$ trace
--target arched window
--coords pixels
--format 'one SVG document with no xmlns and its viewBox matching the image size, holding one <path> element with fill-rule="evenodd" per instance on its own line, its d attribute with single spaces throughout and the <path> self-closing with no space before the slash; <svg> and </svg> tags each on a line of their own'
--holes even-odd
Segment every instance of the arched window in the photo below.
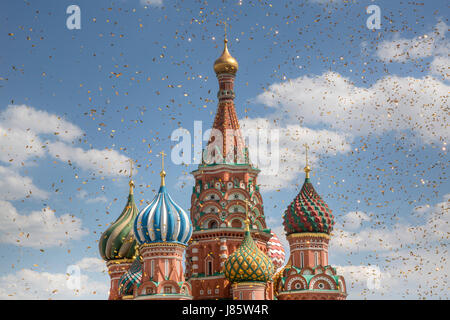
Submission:
<svg viewBox="0 0 450 320">
<path fill-rule="evenodd" d="M 315 262 L 315 266 L 318 266 L 319 264 L 319 256 L 318 252 L 315 252 L 314 254 Z"/>
<path fill-rule="evenodd" d="M 213 220 L 209 222 L 209 226 L 208 227 L 209 229 L 213 229 L 218 228 L 218 224 L 217 221 Z"/>
<path fill-rule="evenodd" d="M 210 259 L 210 261 L 207 261 L 207 275 L 209 276 L 213 274 L 213 263 Z"/>
<path fill-rule="evenodd" d="M 300 254 L 300 259 L 301 259 L 300 263 L 300 267 L 303 268 L 304 268 L 304 254 L 302 251 Z"/>
</svg>

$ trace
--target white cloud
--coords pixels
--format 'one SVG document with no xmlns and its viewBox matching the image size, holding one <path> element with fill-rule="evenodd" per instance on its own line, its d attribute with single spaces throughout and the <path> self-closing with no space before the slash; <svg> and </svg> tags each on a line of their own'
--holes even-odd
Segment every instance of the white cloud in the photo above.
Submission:
<svg viewBox="0 0 450 320">
<path fill-rule="evenodd" d="M 381 270 L 379 266 L 360 265 L 356 266 L 336 266 L 336 272 L 344 277 L 346 284 L 348 296 L 347 299 L 351 300 L 356 299 L 362 299 L 376 296 L 380 299 L 388 291 L 395 282 L 393 281 L 390 273 Z"/>
<path fill-rule="evenodd" d="M 73 163 L 86 170 L 92 170 L 102 175 L 107 175 L 111 176 L 128 174 L 127 157 L 114 150 L 103 150 L 93 149 L 87 150 L 67 144 L 83 135 L 83 131 L 77 126 L 63 119 L 59 116 L 24 105 L 10 105 L 5 110 L 0 113 L 0 161 L 8 163 L 14 166 L 23 165 L 30 165 L 29 160 L 34 157 L 43 157 L 48 153 L 52 156 L 64 161 Z"/>
<path fill-rule="evenodd" d="M 272 84 L 266 91 L 257 97 L 257 101 L 278 110 L 271 117 L 282 115 L 282 119 L 278 119 L 289 123 L 296 122 L 303 122 L 309 126 L 324 124 L 340 134 L 344 133 L 356 136 L 360 135 L 381 134 L 391 131 L 397 131 L 410 130 L 417 133 L 424 142 L 428 143 L 443 140 L 448 140 L 448 115 L 447 108 L 450 86 L 429 76 L 421 78 L 389 76 L 380 79 L 368 88 L 356 86 L 347 78 L 335 72 L 328 72 L 318 76 L 304 76 L 284 82 Z"/>
<path fill-rule="evenodd" d="M 261 133 L 266 133 L 270 140 L 261 139 L 256 143 L 248 143 L 251 162 L 257 166 L 261 171 L 257 182 L 262 186 L 264 191 L 269 191 L 289 187 L 295 187 L 295 181 L 306 163 L 304 143 L 308 143 L 309 147 L 309 163 L 313 166 L 321 155 L 343 153 L 350 151 L 350 146 L 348 142 L 352 138 L 347 135 L 324 129 L 320 130 L 311 129 L 293 124 L 289 124 L 283 127 L 276 124 L 268 119 L 260 118 L 253 119 L 243 119 L 241 122 L 243 132 L 252 129 Z M 272 150 L 272 144 L 279 147 Z M 278 135 L 274 135 L 274 130 L 278 130 Z"/>
<path fill-rule="evenodd" d="M 362 226 L 362 223 L 366 221 L 370 221 L 371 219 L 366 213 L 359 211 L 354 211 L 347 213 L 338 223 L 339 225 L 348 230 L 353 230 L 357 229 Z"/>
<path fill-rule="evenodd" d="M 176 189 L 180 190 L 185 188 L 186 187 L 190 188 L 195 184 L 195 180 L 193 176 L 190 174 L 181 174 L 177 179 L 176 186 L 175 184 Z"/>
<path fill-rule="evenodd" d="M 163 2 L 163 0 L 140 0 L 140 4 L 144 6 L 148 5 L 151 6 L 162 6 Z"/>
<path fill-rule="evenodd" d="M 355 232 L 350 223 L 350 229 L 344 222 L 344 226 L 337 226 L 333 231 L 333 236 L 330 242 L 330 251 L 345 252 L 357 252 L 372 251 L 381 252 L 386 251 L 399 250 L 408 245 L 420 244 L 425 246 L 429 243 L 442 241 L 446 241 L 450 235 L 450 226 L 449 204 L 450 194 L 446 194 L 442 202 L 437 203 L 433 206 L 422 206 L 422 208 L 428 208 L 428 210 L 420 209 L 422 212 L 426 212 L 424 223 L 415 225 L 404 223 L 397 223 L 388 228 L 372 228 L 368 227 Z"/>
<path fill-rule="evenodd" d="M 103 202 L 107 202 L 108 200 L 105 196 L 91 197 L 89 197 L 88 192 L 85 190 L 80 190 L 77 194 L 77 198 L 82 199 L 87 203 L 94 203 Z"/>
<path fill-rule="evenodd" d="M 87 229 L 83 228 L 81 220 L 67 213 L 56 217 L 54 210 L 48 208 L 44 208 L 40 211 L 33 211 L 27 215 L 23 215 L 19 214 L 14 206 L 9 202 L 0 200 L 0 242 L 35 248 L 43 248 L 63 245 L 73 239 L 77 240 L 84 236 L 88 233 Z"/>
<path fill-rule="evenodd" d="M 109 283 L 106 281 L 99 282 L 94 280 L 83 274 L 80 275 L 80 283 L 81 285 L 79 289 L 70 289 L 68 283 L 70 280 L 71 275 L 59 273 L 40 272 L 28 269 L 23 269 L 13 274 L 8 274 L 0 277 L 0 299 L 12 299 L 16 300 L 29 299 L 103 299 L 108 296 L 109 287 Z"/>
<path fill-rule="evenodd" d="M 436 76 L 438 76 L 442 79 L 448 79 L 450 76 L 450 70 L 449 72 L 450 64 L 450 59 L 447 55 L 447 57 L 443 56 L 437 56 L 439 57 L 435 57 L 431 63 L 430 68 L 431 73 Z M 449 48 L 448 47 L 450 53 L 450 46 Z"/>
<path fill-rule="evenodd" d="M 435 76 L 439 76 L 440 79 L 445 80 L 449 78 L 449 66 L 450 61 L 449 57 L 450 47 L 450 42 L 446 37 L 446 32 L 448 31 L 448 27 L 446 23 L 440 20 L 435 26 L 433 30 L 430 34 L 426 34 L 409 39 L 397 37 L 392 40 L 388 40 L 384 41 L 378 46 L 376 54 L 383 62 L 403 62 L 431 57 L 433 58 L 429 68 L 431 74 Z"/>
<path fill-rule="evenodd" d="M 408 249 L 394 250 L 384 254 L 377 259 L 376 265 L 338 266 L 336 268 L 339 274 L 343 275 L 347 285 L 348 299 L 445 299 L 449 299 L 448 282 L 448 275 L 450 271 L 450 266 L 447 261 L 448 257 L 448 252 L 445 246 L 438 245 L 425 248 L 413 249 L 403 246 Z"/>
<path fill-rule="evenodd" d="M 103 273 L 107 272 L 107 270 L 105 262 L 101 259 L 93 257 L 84 257 L 84 258 L 75 264 L 79 266 L 81 270 L 83 270 L 89 272 L 103 272 Z"/>
<path fill-rule="evenodd" d="M 353 232 L 340 228 L 334 231 L 329 250 L 341 254 L 355 255 L 353 260 L 368 254 L 371 258 L 371 265 L 347 266 L 340 266 L 336 269 L 345 277 L 349 294 L 349 299 L 369 298 L 384 298 L 387 293 L 391 299 L 449 299 L 448 282 L 448 275 L 450 271 L 447 245 L 450 232 L 449 224 L 450 220 L 449 209 L 450 194 L 445 194 L 441 202 L 431 205 L 427 204 L 415 208 L 413 213 L 417 213 L 424 221 L 415 225 L 398 223 L 392 227 L 372 229 L 368 228 Z M 350 213 L 350 218 L 356 215 Z M 350 229 L 345 224 L 345 229 Z"/>
<path fill-rule="evenodd" d="M 76 165 L 86 170 L 93 170 L 102 175 L 107 175 L 111 176 L 118 175 L 129 175 L 129 158 L 112 149 L 106 149 L 102 150 L 94 149 L 87 150 L 77 147 L 73 147 L 61 142 L 48 143 L 48 150 L 50 155 L 62 161 L 67 162 L 72 165 Z"/>
<path fill-rule="evenodd" d="M 26 176 L 22 176 L 10 168 L 6 167 L 0 166 L 0 191 L 1 189 L 0 198 L 2 200 L 17 200 L 25 198 L 32 198 L 43 199 L 48 197 L 48 192 L 42 190 L 34 185 L 32 179 Z"/>
<path fill-rule="evenodd" d="M 79 127 L 67 121 L 56 115 L 24 105 L 10 105 L 1 114 L 0 121 L 9 128 L 18 129 L 25 131 L 30 131 L 38 135 L 43 134 L 51 134 L 56 136 L 65 141 L 71 141 L 81 136 L 83 132 Z"/>
<path fill-rule="evenodd" d="M 431 37 L 427 35 L 423 35 L 411 39 L 399 38 L 389 41 L 383 41 L 379 46 L 377 52 L 378 57 L 382 60 L 392 62 L 394 61 L 399 62 L 432 56 L 435 44 L 435 38 Z"/>
<path fill-rule="evenodd" d="M 26 162 L 30 158 L 35 157 L 39 157 L 45 154 L 45 151 L 42 147 L 43 145 L 38 136 L 33 132 L 29 130 L 25 130 L 14 128 L 8 128 L 0 122 L 0 161 L 16 166 L 20 165 L 22 162 Z"/>
<path fill-rule="evenodd" d="M 445 37 L 448 27 L 445 22 L 441 21 L 436 24 L 433 32 L 415 37 L 410 39 L 397 37 L 392 40 L 383 41 L 377 48 L 377 55 L 382 61 L 391 62 L 402 62 L 422 58 L 430 57 L 445 52 L 446 56 L 449 52 L 443 49 L 448 48 L 449 44 Z"/>
</svg>

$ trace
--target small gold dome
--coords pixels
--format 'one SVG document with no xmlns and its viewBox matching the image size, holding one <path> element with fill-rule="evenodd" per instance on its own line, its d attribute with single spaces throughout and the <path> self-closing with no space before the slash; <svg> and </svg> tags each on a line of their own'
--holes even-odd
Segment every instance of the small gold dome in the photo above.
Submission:
<svg viewBox="0 0 450 320">
<path fill-rule="evenodd" d="M 224 49 L 222 55 L 215 61 L 214 66 L 214 70 L 216 74 L 226 73 L 235 74 L 237 74 L 236 73 L 238 69 L 238 63 L 236 59 L 231 56 L 228 50 L 227 45 L 228 40 L 226 38 L 224 41 Z"/>
<path fill-rule="evenodd" d="M 225 276 L 230 282 L 234 283 L 251 281 L 262 282 L 270 281 L 274 272 L 274 266 L 270 258 L 262 251 L 258 248 L 251 236 L 247 222 L 247 226 L 244 239 L 238 249 L 227 258 L 224 265 L 224 272 Z"/>
</svg>

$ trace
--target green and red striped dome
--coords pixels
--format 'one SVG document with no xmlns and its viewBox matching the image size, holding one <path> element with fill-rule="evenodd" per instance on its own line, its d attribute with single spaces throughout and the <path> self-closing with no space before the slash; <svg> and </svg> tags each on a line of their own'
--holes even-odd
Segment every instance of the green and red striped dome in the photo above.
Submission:
<svg viewBox="0 0 450 320">
<path fill-rule="evenodd" d="M 133 230 L 134 222 L 139 211 L 138 210 L 134 201 L 133 189 L 134 185 L 132 181 L 130 181 L 130 191 L 126 205 L 121 214 L 114 223 L 112 223 L 106 231 L 102 235 L 99 241 L 99 251 L 101 256 L 105 261 L 125 259 L 132 259 L 135 254 L 136 241 Z"/>
<path fill-rule="evenodd" d="M 334 223 L 334 217 L 327 205 L 315 190 L 308 176 L 307 177 L 300 192 L 288 207 L 283 216 L 283 225 L 287 236 L 294 233 L 313 232 L 330 234 L 333 228 Z"/>
</svg>

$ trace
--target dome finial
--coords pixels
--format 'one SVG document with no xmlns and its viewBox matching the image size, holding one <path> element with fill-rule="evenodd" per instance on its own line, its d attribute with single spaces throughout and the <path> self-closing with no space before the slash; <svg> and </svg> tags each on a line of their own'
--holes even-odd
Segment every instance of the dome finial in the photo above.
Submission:
<svg viewBox="0 0 450 320">
<path fill-rule="evenodd" d="M 127 160 L 130 162 L 130 179 L 129 183 L 130 189 L 129 193 L 133 195 L 134 185 L 135 187 L 134 182 L 132 179 L 133 171 L 133 160 L 131 159 Z"/>
<path fill-rule="evenodd" d="M 161 151 L 160 153 L 161 155 L 162 163 L 161 167 L 162 167 L 160 174 L 161 178 L 161 186 L 165 186 L 165 180 L 166 172 L 164 170 L 164 156 L 165 156 L 167 155 L 163 152 L 165 151 Z"/>
<path fill-rule="evenodd" d="M 224 41 L 226 44 L 227 40 L 227 24 L 225 20 L 224 22 Z"/>
<path fill-rule="evenodd" d="M 306 164 L 304 170 L 306 174 L 306 179 L 309 179 L 310 178 L 309 174 L 311 170 L 311 169 L 308 162 L 308 151 L 309 147 L 308 144 L 305 143 L 304 146 L 306 150 L 305 154 L 306 158 Z"/>
<path fill-rule="evenodd" d="M 226 73 L 235 75 L 238 69 L 238 63 L 235 58 L 231 56 L 228 50 L 227 43 L 228 43 L 227 34 L 227 26 L 228 26 L 226 22 L 224 22 L 224 34 L 225 32 L 224 41 L 224 49 L 222 55 L 215 61 L 214 65 L 214 69 L 217 75 L 218 74 Z"/>
</svg>

